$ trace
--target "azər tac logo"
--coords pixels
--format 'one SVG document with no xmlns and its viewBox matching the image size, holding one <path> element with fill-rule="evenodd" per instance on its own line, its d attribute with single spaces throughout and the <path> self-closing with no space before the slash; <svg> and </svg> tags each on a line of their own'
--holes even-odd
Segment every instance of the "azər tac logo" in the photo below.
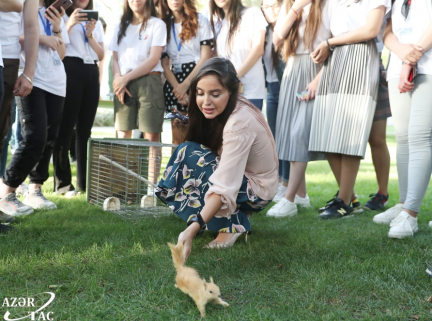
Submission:
<svg viewBox="0 0 432 321">
<path fill-rule="evenodd" d="M 9 308 L 4 315 L 3 320 L 8 321 L 29 320 L 33 321 L 42 320 L 48 321 L 54 320 L 53 317 L 54 312 L 43 311 L 45 308 L 53 302 L 55 298 L 55 294 L 51 292 L 44 292 L 38 296 L 36 303 L 35 298 L 15 297 L 5 298 L 3 301 L 2 308 Z M 45 303 L 46 297 L 45 293 L 51 297 Z M 41 302 L 43 304 L 37 309 Z"/>
</svg>

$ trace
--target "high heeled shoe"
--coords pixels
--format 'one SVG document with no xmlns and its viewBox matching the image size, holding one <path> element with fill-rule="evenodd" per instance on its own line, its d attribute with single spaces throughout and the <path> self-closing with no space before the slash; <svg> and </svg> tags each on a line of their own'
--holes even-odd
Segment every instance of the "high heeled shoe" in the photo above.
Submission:
<svg viewBox="0 0 432 321">
<path fill-rule="evenodd" d="M 240 236 L 244 234 L 245 236 L 245 241 L 247 244 L 247 232 L 242 232 L 244 233 L 219 233 L 217 238 L 205 246 L 203 247 L 206 248 L 227 248 L 233 246 L 236 241 Z M 233 236 L 227 241 L 222 241 L 218 240 L 218 239 L 221 234 L 232 234 Z"/>
</svg>

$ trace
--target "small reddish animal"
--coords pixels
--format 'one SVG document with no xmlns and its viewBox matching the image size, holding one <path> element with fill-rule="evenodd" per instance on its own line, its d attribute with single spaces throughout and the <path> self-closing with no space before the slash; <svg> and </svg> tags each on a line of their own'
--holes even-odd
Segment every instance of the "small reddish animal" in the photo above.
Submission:
<svg viewBox="0 0 432 321">
<path fill-rule="evenodd" d="M 205 308 L 207 303 L 212 302 L 228 307 L 230 305 L 221 299 L 220 295 L 221 295 L 219 287 L 214 282 L 211 276 L 209 284 L 205 279 L 201 279 L 196 270 L 190 267 L 185 266 L 185 260 L 183 250 L 183 243 L 175 245 L 170 243 L 168 243 L 172 253 L 173 261 L 175 267 L 177 271 L 176 282 L 175 287 L 179 288 L 184 293 L 189 295 L 195 302 L 200 312 L 202 317 L 205 317 Z"/>
</svg>

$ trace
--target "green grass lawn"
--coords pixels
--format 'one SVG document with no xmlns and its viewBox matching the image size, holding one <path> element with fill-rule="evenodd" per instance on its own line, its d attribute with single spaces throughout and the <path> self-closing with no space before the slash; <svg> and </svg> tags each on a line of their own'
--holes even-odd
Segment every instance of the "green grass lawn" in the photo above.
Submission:
<svg viewBox="0 0 432 321">
<path fill-rule="evenodd" d="M 241 238 L 232 248 L 221 250 L 207 250 L 202 247 L 216 236 L 211 232 L 195 238 L 188 265 L 197 269 L 201 276 L 208 278 L 212 276 L 221 289 L 222 296 L 231 306 L 227 308 L 211 304 L 207 305 L 207 320 L 432 320 L 432 306 L 427 300 L 432 294 L 432 281 L 425 273 L 426 261 L 432 262 L 431 229 L 426 225 L 431 218 L 431 191 L 427 193 L 419 220 L 420 230 L 413 239 L 396 240 L 387 238 L 388 226 L 373 224 L 372 219 L 374 213 L 364 213 L 351 218 L 323 222 L 318 218 L 316 209 L 324 204 L 338 190 L 326 161 L 309 165 L 307 176 L 309 194 L 314 208 L 300 211 L 296 217 L 284 219 L 266 218 L 263 212 L 252 217 L 253 232 L 246 245 Z M 174 287 L 175 272 L 166 242 L 175 242 L 185 225 L 177 216 L 128 220 L 85 203 L 85 195 L 69 201 L 52 195 L 52 180 L 44 186 L 46 196 L 58 204 L 58 211 L 38 211 L 33 215 L 18 220 L 13 233 L 0 237 L 0 303 L 7 297 L 34 297 L 43 292 L 53 291 L 57 296 L 49 308 L 56 320 L 200 320 L 199 313 L 191 299 Z M 362 203 L 377 189 L 372 165 L 369 156 L 362 164 L 356 187 Z M 396 169 L 393 156 L 390 183 L 390 207 L 398 201 Z M 395 150 L 394 137 L 388 137 L 393 155 Z M 0 319 L 8 309 L 0 305 Z M 19 313 L 20 307 L 8 311 Z"/>
</svg>

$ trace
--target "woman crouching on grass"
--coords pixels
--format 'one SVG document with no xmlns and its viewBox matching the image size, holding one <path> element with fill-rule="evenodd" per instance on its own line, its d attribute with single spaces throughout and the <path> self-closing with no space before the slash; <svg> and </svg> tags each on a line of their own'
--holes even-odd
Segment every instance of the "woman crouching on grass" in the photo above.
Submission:
<svg viewBox="0 0 432 321">
<path fill-rule="evenodd" d="M 217 238 L 206 246 L 208 248 L 232 246 L 238 237 L 251 231 L 249 217 L 251 213 L 263 210 L 276 195 L 278 179 L 278 160 L 275 150 L 275 145 L 271 131 L 259 109 L 243 97 L 238 95 L 240 81 L 233 65 L 229 60 L 222 58 L 213 58 L 205 62 L 192 81 L 190 86 L 189 123 L 186 141 L 177 148 L 170 160 L 155 194 L 187 223 L 188 227 L 179 235 L 179 242 L 183 242 L 186 257 L 190 254 L 193 237 L 201 230 L 219 231 Z"/>
</svg>

